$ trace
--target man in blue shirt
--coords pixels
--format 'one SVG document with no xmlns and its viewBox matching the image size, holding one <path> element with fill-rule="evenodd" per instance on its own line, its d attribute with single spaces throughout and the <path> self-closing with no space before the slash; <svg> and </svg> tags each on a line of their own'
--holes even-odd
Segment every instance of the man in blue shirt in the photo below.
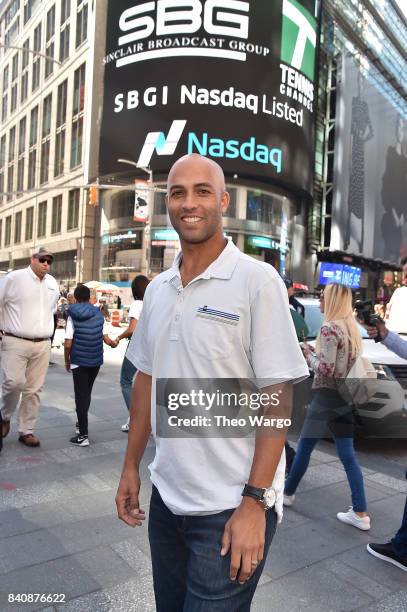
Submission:
<svg viewBox="0 0 407 612">
<path fill-rule="evenodd" d="M 393 539 L 389 542 L 384 544 L 374 543 L 368 543 L 367 548 L 368 552 L 374 556 L 383 560 L 389 562 L 407 572 L 407 499 L 406 501 L 401 527 Z M 375 338 L 380 333 L 381 341 L 387 348 L 403 359 L 407 359 L 407 341 L 395 333 L 388 330 L 383 322 L 378 322 L 376 327 L 366 327 L 370 337 Z"/>
</svg>

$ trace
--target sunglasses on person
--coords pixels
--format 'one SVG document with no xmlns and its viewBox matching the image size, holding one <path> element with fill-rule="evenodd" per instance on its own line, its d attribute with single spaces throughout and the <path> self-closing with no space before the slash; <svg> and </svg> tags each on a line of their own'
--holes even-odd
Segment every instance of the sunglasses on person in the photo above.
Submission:
<svg viewBox="0 0 407 612">
<path fill-rule="evenodd" d="M 52 265 L 52 260 L 44 257 L 40 257 L 39 259 L 38 257 L 38 261 L 43 264 L 46 263 L 49 265 Z"/>
</svg>

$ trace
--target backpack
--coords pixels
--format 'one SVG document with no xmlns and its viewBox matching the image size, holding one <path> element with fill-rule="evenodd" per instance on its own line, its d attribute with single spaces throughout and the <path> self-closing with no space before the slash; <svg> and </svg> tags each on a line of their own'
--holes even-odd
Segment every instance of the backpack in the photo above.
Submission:
<svg viewBox="0 0 407 612">
<path fill-rule="evenodd" d="M 338 390 L 341 396 L 346 402 L 357 406 L 365 404 L 375 395 L 377 388 L 377 373 L 371 362 L 365 357 L 361 355 L 356 358 L 353 365 L 349 371 L 345 379 L 341 380 L 338 385 Z"/>
</svg>

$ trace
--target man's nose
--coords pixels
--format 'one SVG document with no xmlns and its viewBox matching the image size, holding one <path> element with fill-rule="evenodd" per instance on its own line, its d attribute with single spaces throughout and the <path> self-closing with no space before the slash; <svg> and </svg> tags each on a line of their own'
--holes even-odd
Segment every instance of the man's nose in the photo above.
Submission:
<svg viewBox="0 0 407 612">
<path fill-rule="evenodd" d="M 195 195 L 192 193 L 186 193 L 183 202 L 182 206 L 184 210 L 191 210 L 196 208 L 197 206 Z"/>
</svg>

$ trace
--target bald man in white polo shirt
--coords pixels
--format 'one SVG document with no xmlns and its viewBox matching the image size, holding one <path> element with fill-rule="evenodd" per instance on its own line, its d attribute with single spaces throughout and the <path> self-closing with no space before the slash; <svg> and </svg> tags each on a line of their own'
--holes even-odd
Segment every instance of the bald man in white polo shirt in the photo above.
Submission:
<svg viewBox="0 0 407 612">
<path fill-rule="evenodd" d="M 285 460 L 284 450 L 285 435 L 242 437 L 187 436 L 181 431 L 178 437 L 159 436 L 161 419 L 165 414 L 156 403 L 156 379 L 218 379 L 265 379 L 278 382 L 283 404 L 291 394 L 292 382 L 308 376 L 308 369 L 301 353 L 290 314 L 286 289 L 277 272 L 270 266 L 242 254 L 223 234 L 222 215 L 229 205 L 222 169 L 214 162 L 197 154 L 177 160 L 169 173 L 167 189 L 167 205 L 172 225 L 179 234 L 182 250 L 171 268 L 154 279 L 146 290 L 142 314 L 126 355 L 138 370 L 133 388 L 129 441 L 116 500 L 119 518 L 132 526 L 141 525 L 145 515 L 139 504 L 140 482 L 139 467 L 151 430 L 156 439 L 156 453 L 150 469 L 153 488 L 149 512 L 149 532 L 157 612 L 248 612 L 282 509 Z"/>
<path fill-rule="evenodd" d="M 10 428 L 10 420 L 21 398 L 18 414 L 18 423 L 19 441 L 30 448 L 40 446 L 40 441 L 33 433 L 39 410 L 39 394 L 44 382 L 49 362 L 51 339 L 54 327 L 54 316 L 59 296 L 57 281 L 48 273 L 54 257 L 47 249 L 41 248 L 31 258 L 30 264 L 27 268 L 9 273 L 0 287 L 0 305 L 3 335 L 2 344 L 2 358 L 1 363 L 3 372 L 1 413 L 3 421 L 2 426 L 3 438 L 8 435 Z"/>
</svg>

